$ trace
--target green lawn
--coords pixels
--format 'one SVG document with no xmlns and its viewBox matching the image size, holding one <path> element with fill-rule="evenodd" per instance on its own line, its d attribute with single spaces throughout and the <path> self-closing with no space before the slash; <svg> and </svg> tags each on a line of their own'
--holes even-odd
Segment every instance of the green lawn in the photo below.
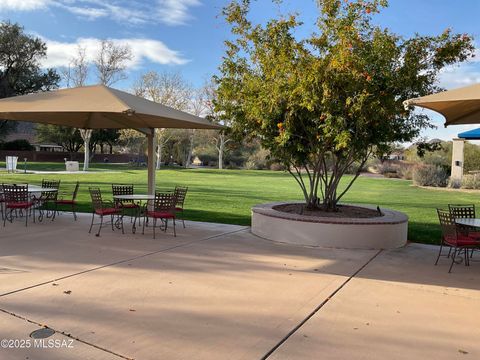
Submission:
<svg viewBox="0 0 480 360">
<path fill-rule="evenodd" d="M 236 170 L 188 169 L 168 169 L 157 172 L 157 184 L 159 188 L 171 188 L 177 185 L 185 185 L 189 187 L 186 205 L 186 217 L 192 220 L 250 225 L 250 207 L 255 204 L 282 200 L 302 199 L 301 192 L 291 176 L 282 172 Z M 435 208 L 444 207 L 449 203 L 474 203 L 480 206 L 480 194 L 459 191 L 433 190 L 414 187 L 410 181 L 360 177 L 345 198 L 345 202 L 372 204 L 390 208 L 404 212 L 410 217 L 409 226 L 409 240 L 425 243 L 437 243 L 440 233 Z M 41 183 L 42 178 L 61 179 L 62 188 L 73 187 L 74 182 L 79 180 L 81 184 L 79 199 L 81 211 L 89 211 L 88 186 L 98 186 L 104 190 L 107 197 L 111 197 L 111 183 L 134 183 L 138 192 L 146 192 L 146 170 L 126 170 L 124 166 L 118 166 L 101 164 L 93 167 L 97 169 L 105 169 L 120 170 L 116 172 L 97 172 L 89 174 L 65 175 L 0 174 L 0 182 L 27 182 L 33 184 Z"/>
</svg>

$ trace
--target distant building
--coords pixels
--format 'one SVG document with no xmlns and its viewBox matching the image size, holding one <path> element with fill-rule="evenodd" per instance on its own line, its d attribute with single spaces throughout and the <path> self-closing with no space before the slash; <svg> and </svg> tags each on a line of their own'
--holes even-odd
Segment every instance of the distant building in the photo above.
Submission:
<svg viewBox="0 0 480 360">
<path fill-rule="evenodd" d="M 31 143 L 31 144 L 35 149 L 35 151 L 39 151 L 56 152 L 62 152 L 64 151 L 62 146 L 55 144 L 51 144 L 35 143 Z"/>
<path fill-rule="evenodd" d="M 384 156 L 383 158 L 386 160 L 405 160 L 405 155 L 403 150 L 401 151 L 395 151 L 390 154 Z"/>
</svg>

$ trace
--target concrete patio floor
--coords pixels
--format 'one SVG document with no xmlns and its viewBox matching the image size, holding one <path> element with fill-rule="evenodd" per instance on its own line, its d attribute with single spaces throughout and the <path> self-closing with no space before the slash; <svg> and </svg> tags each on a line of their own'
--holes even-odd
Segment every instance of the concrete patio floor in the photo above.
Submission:
<svg viewBox="0 0 480 360">
<path fill-rule="evenodd" d="M 452 274 L 448 274 L 448 261 L 443 258 L 435 268 L 436 247 L 414 244 L 392 251 L 325 249 L 299 247 L 267 241 L 253 236 L 247 227 L 230 225 L 187 222 L 187 229 L 178 226 L 178 237 L 162 233 L 154 240 L 149 232 L 145 235 L 129 233 L 130 223 L 126 222 L 127 234 L 105 228 L 100 237 L 87 234 L 89 217 L 82 215 L 76 223 L 65 213 L 53 223 L 30 224 L 26 229 L 20 221 L 0 229 L 0 339 L 31 341 L 30 348 L 16 349 L 0 348 L 0 359 L 301 359 L 431 359 L 480 358 L 480 262 L 472 262 L 471 267 L 455 266 Z M 57 340 L 61 347 L 35 347 L 29 333 L 46 325 L 57 332 L 50 339 Z"/>
</svg>

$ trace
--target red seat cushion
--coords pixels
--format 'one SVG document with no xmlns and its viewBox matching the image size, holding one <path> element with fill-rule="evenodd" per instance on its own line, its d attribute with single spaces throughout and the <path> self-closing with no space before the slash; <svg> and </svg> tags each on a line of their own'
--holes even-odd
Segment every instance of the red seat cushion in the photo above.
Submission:
<svg viewBox="0 0 480 360">
<path fill-rule="evenodd" d="M 32 207 L 34 203 L 32 202 L 17 202 L 13 203 L 6 203 L 6 207 L 12 209 L 24 209 Z"/>
<path fill-rule="evenodd" d="M 183 211 L 183 208 L 179 207 L 176 207 L 175 210 L 178 211 Z"/>
<path fill-rule="evenodd" d="M 76 204 L 76 201 L 72 200 L 68 200 L 60 199 L 61 200 L 56 200 L 57 205 L 58 204 L 62 204 L 71 205 Z"/>
<path fill-rule="evenodd" d="M 157 211 L 148 211 L 147 214 L 147 216 L 155 218 L 175 218 L 175 215 L 171 213 L 167 212 Z"/>
<path fill-rule="evenodd" d="M 480 232 L 468 232 L 468 236 L 472 238 L 477 239 L 479 242 L 480 240 Z"/>
<path fill-rule="evenodd" d="M 117 214 L 121 212 L 121 210 L 117 208 L 102 208 L 104 209 L 99 209 L 95 210 L 95 213 L 99 215 L 108 215 Z"/>
<path fill-rule="evenodd" d="M 119 204 L 120 207 L 125 208 L 138 208 L 139 206 L 138 204 L 132 203 L 123 203 Z"/>
<path fill-rule="evenodd" d="M 477 238 L 460 234 L 455 237 L 456 236 L 448 236 L 444 238 L 446 243 L 452 246 L 479 246 L 480 248 L 480 242 Z"/>
</svg>

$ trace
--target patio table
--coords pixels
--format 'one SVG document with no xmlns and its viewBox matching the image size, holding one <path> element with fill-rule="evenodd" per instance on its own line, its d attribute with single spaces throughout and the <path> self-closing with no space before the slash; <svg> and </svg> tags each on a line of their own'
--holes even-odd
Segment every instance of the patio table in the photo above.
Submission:
<svg viewBox="0 0 480 360">
<path fill-rule="evenodd" d="M 456 220 L 455 218 L 455 223 L 461 225 L 467 226 L 480 228 L 480 219 L 478 218 L 457 218 Z"/>
<path fill-rule="evenodd" d="M 55 188 L 42 188 L 41 186 L 33 185 L 28 185 L 28 191 L 31 195 L 33 193 L 50 192 L 54 192 L 59 190 Z M 4 190 L 0 189 L 0 193 L 3 193 L 3 191 Z"/>
<path fill-rule="evenodd" d="M 142 204 L 143 201 L 152 201 L 155 199 L 155 195 L 147 194 L 126 194 L 124 195 L 115 195 L 112 197 L 116 200 L 122 201 L 122 200 L 138 202 L 137 203 L 139 206 L 139 211 L 135 212 L 135 216 L 134 221 L 132 227 L 132 233 L 136 233 L 136 222 L 139 218 L 141 214 Z"/>
</svg>

